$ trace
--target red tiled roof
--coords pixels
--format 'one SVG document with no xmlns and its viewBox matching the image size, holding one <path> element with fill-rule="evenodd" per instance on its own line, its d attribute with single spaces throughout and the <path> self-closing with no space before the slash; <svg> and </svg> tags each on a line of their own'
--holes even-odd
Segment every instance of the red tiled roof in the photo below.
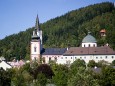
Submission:
<svg viewBox="0 0 115 86">
<path fill-rule="evenodd" d="M 106 33 L 106 30 L 104 29 L 103 28 L 100 32 Z"/>
<path fill-rule="evenodd" d="M 74 47 L 68 48 L 70 49 L 63 54 L 64 55 L 115 55 L 115 51 L 108 46 L 104 46 L 102 47 Z"/>
</svg>

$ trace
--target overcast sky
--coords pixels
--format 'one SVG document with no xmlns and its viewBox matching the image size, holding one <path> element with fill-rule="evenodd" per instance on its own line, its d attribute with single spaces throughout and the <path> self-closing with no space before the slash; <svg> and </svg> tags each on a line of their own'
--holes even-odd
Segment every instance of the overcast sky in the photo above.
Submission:
<svg viewBox="0 0 115 86">
<path fill-rule="evenodd" d="M 24 31 L 29 28 L 34 26 L 35 24 L 36 15 L 38 14 L 40 23 L 43 23 L 49 20 L 58 16 L 60 16 L 68 12 L 69 11 L 70 11 L 93 4 L 104 2 L 108 2 L 107 1 L 111 2 L 115 2 L 115 0 L 0 0 L 0 39 L 2 39 L 7 36 L 12 34 L 17 33 L 21 31 Z"/>
</svg>

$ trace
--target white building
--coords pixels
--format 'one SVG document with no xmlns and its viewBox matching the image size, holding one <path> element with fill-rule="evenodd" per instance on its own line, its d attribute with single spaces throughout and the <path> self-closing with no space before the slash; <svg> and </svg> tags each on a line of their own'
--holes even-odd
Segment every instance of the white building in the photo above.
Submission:
<svg viewBox="0 0 115 86">
<path fill-rule="evenodd" d="M 0 64 L 0 68 L 3 68 L 5 70 L 12 68 L 13 67 L 4 61 L 1 61 Z"/>
<path fill-rule="evenodd" d="M 53 60 L 57 62 L 55 63 L 62 64 L 69 64 L 73 63 L 76 59 L 83 59 L 87 64 L 89 61 L 90 60 L 95 60 L 93 61 L 97 62 L 101 60 L 104 60 L 110 63 L 114 60 L 115 60 L 115 51 L 112 49 L 107 45 L 101 47 L 97 47 L 97 42 L 95 38 L 89 33 L 88 34 L 82 41 L 81 47 L 70 47 L 69 49 L 67 48 L 47 48 L 45 49 L 41 46 L 43 45 L 42 42 L 42 32 L 39 28 L 39 22 L 38 17 L 37 15 L 36 21 L 35 30 L 34 30 L 31 42 L 31 56 L 30 54 L 31 60 L 35 60 L 35 59 L 39 61 L 40 61 L 40 56 L 44 61 L 45 63 L 49 63 L 50 60 Z"/>
<path fill-rule="evenodd" d="M 35 28 L 33 32 L 33 34 L 31 42 L 31 56 L 30 54 L 31 60 L 36 60 L 40 61 L 40 54 L 42 50 L 42 31 L 39 26 L 39 23 L 38 14 L 36 20 Z"/>
</svg>

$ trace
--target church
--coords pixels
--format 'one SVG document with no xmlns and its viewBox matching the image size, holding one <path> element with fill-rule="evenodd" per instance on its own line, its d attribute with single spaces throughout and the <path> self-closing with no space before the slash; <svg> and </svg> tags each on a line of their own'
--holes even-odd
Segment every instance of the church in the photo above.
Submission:
<svg viewBox="0 0 115 86">
<path fill-rule="evenodd" d="M 115 51 L 111 48 L 110 47 L 107 43 L 107 45 L 98 47 L 97 45 L 97 41 L 96 40 L 90 33 L 89 31 L 87 35 L 87 36 L 83 38 L 85 39 L 83 39 L 80 47 L 76 47 L 64 48 L 45 48 L 45 49 L 43 48 L 42 37 L 42 31 L 39 26 L 39 20 L 38 15 L 36 19 L 35 29 L 34 29 L 30 45 L 31 46 L 30 49 L 30 59 L 31 61 L 36 60 L 37 60 L 39 63 L 41 58 L 42 59 L 44 63 L 50 63 L 48 62 L 52 60 L 54 61 L 58 64 L 69 64 L 73 63 L 76 59 L 81 59 L 85 61 L 87 63 L 91 60 L 95 60 L 93 61 L 97 62 L 101 60 L 108 61 L 106 62 L 111 63 L 114 59 L 115 61 Z"/>
</svg>

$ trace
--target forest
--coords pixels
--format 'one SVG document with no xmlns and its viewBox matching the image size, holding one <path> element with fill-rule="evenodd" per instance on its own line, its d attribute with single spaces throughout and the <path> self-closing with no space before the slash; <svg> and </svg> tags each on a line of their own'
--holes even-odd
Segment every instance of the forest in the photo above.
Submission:
<svg viewBox="0 0 115 86">
<path fill-rule="evenodd" d="M 40 25 L 41 30 L 42 28 L 43 34 L 43 47 L 45 48 L 49 47 L 47 48 L 53 47 L 51 48 L 59 47 L 61 48 L 71 46 L 69 47 L 75 46 L 73 47 L 80 46 L 83 38 L 87 35 L 88 31 L 90 31 L 92 35 L 96 38 L 98 42 L 98 46 L 101 46 L 107 43 L 109 44 L 111 48 L 115 49 L 115 10 L 114 3 L 108 2 L 104 2 L 102 3 L 94 4 L 86 7 L 82 7 L 82 8 L 71 11 L 61 16 L 59 16 L 55 18 L 41 24 Z M 10 35 L 11 36 L 6 36 L 5 38 L 0 40 L 0 56 L 1 56 L 5 57 L 7 61 L 14 59 L 14 58 L 19 59 L 26 59 L 26 60 L 30 58 L 30 43 L 33 29 L 34 29 L 33 25 L 31 28 L 26 29 L 26 31 L 20 31 L 19 33 Z M 106 31 L 106 37 L 102 38 L 100 37 L 100 33 L 99 33 L 101 29 L 105 29 Z"/>
</svg>

